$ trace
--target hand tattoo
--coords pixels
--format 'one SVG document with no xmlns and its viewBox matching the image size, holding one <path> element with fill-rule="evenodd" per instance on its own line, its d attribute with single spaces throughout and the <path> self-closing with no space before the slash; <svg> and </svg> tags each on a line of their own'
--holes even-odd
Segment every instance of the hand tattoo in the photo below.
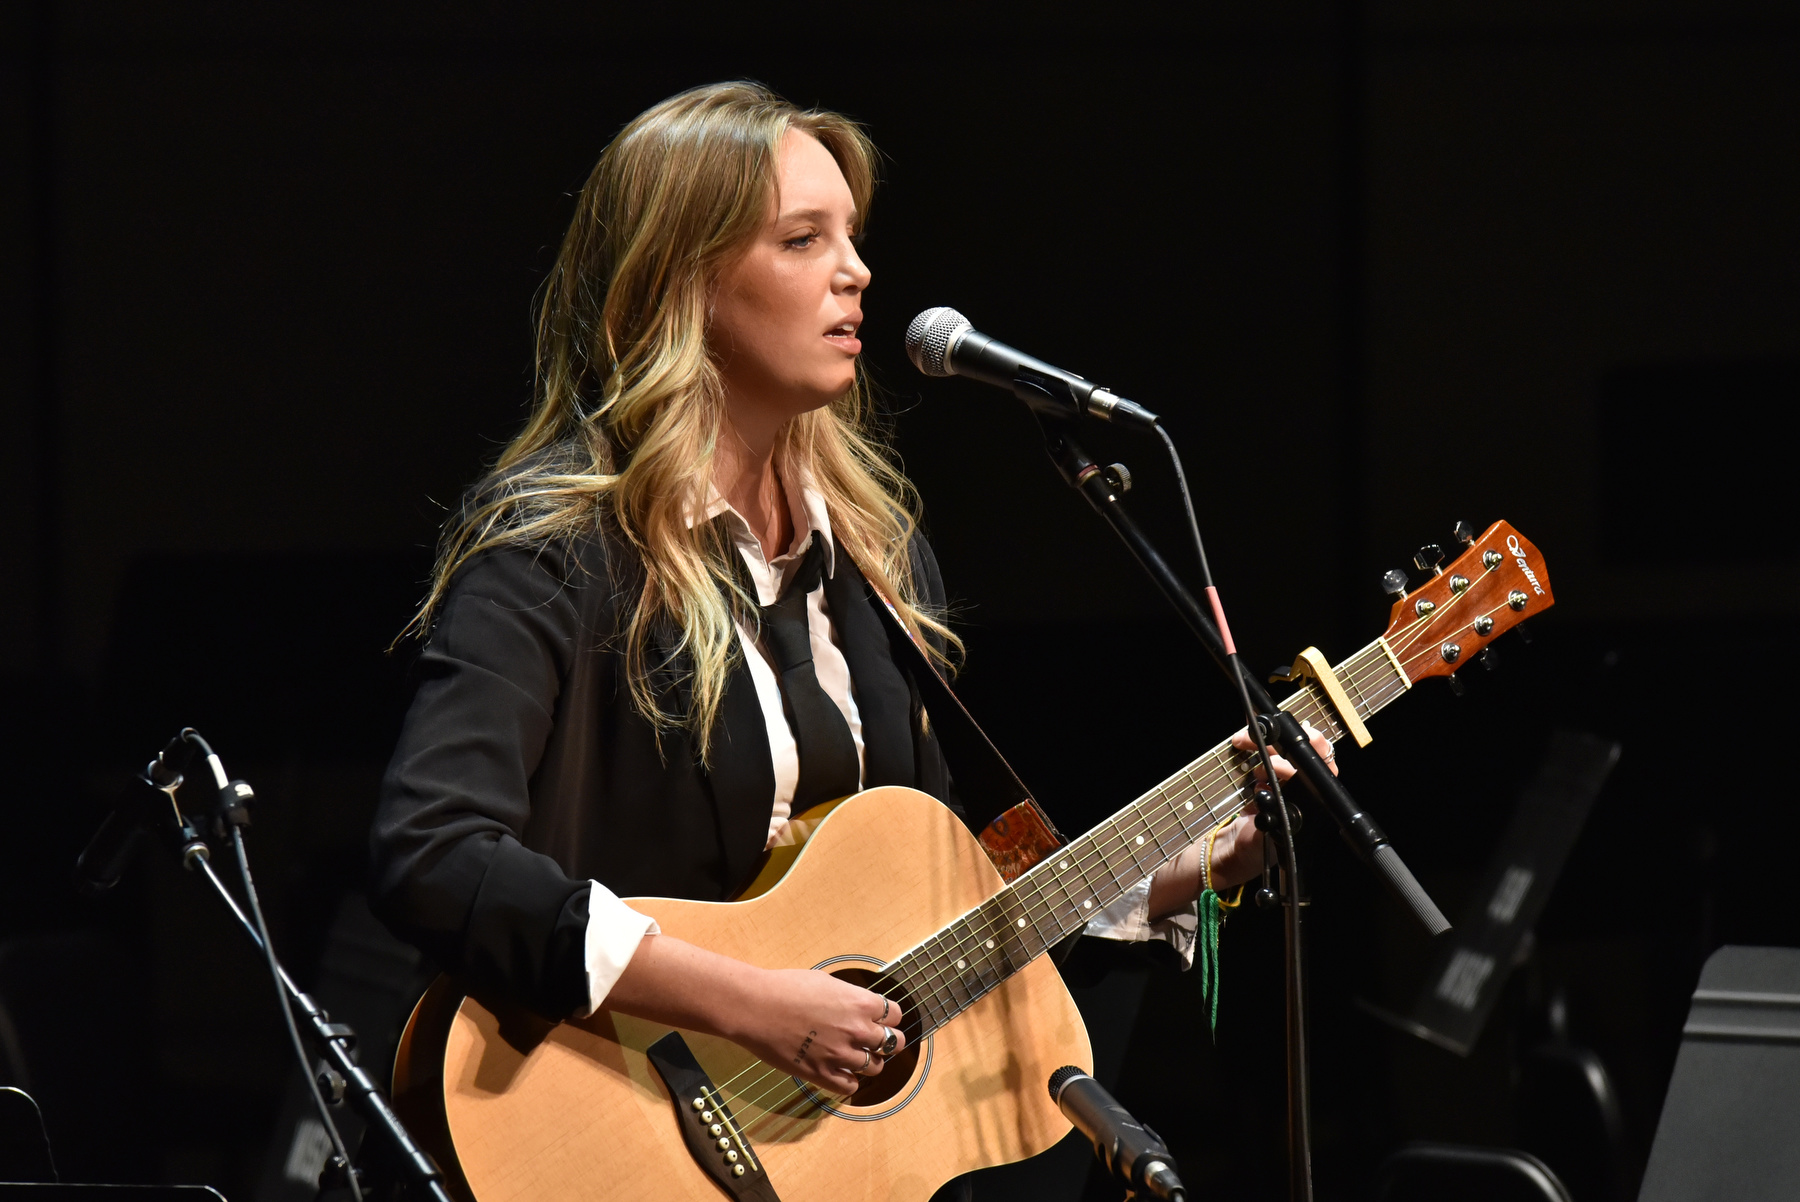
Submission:
<svg viewBox="0 0 1800 1202">
<path fill-rule="evenodd" d="M 803 1058 L 817 1034 L 817 1030 L 812 1030 L 803 1042 L 799 1050 L 793 1058 L 793 1063 L 800 1064 Z"/>
</svg>

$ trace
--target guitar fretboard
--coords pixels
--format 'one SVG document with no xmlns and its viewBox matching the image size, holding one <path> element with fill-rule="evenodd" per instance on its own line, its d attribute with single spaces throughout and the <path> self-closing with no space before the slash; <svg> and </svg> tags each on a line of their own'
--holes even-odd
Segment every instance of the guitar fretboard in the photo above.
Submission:
<svg viewBox="0 0 1800 1202">
<path fill-rule="evenodd" d="M 910 1041 L 930 1034 L 1043 953 L 1077 931 L 1175 855 L 1250 804 L 1254 789 L 1252 756 L 1222 742 L 1101 823 L 885 967 L 873 989 L 911 1002 L 905 1030 Z M 1384 640 L 1378 639 L 1334 669 L 1359 718 L 1374 714 L 1410 688 L 1410 682 Z M 1337 743 L 1347 732 L 1323 690 L 1309 682 L 1282 703 L 1282 707 Z"/>
</svg>

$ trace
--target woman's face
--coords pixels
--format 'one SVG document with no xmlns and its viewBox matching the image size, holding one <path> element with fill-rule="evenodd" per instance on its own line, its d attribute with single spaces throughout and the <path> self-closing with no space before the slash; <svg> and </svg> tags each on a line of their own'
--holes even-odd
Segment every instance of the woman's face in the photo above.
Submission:
<svg viewBox="0 0 1800 1202">
<path fill-rule="evenodd" d="M 860 352 L 861 296 L 871 276 L 852 242 L 858 219 L 850 189 L 832 155 L 812 136 L 791 130 L 781 146 L 776 193 L 767 221 L 741 256 L 722 271 L 713 291 L 709 344 L 722 372 L 731 416 L 746 435 L 771 436 L 780 422 L 836 401 L 853 385 L 855 358 Z"/>
</svg>

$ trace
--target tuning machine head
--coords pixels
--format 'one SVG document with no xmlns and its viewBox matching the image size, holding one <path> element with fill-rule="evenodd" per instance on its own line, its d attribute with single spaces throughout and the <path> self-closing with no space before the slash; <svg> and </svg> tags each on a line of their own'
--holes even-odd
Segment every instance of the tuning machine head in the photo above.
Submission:
<svg viewBox="0 0 1800 1202">
<path fill-rule="evenodd" d="M 1443 547 L 1437 544 L 1429 544 L 1422 547 L 1415 553 L 1414 564 L 1420 571 L 1429 571 L 1435 575 L 1441 575 L 1441 565 L 1445 558 L 1445 552 Z"/>
<path fill-rule="evenodd" d="M 1476 529 L 1465 521 L 1458 521 L 1453 528 L 1453 535 L 1458 542 L 1465 547 L 1472 547 L 1477 537 Z"/>
<path fill-rule="evenodd" d="M 1383 574 L 1380 581 L 1383 591 L 1396 600 L 1404 599 L 1410 588 L 1408 575 L 1401 569 L 1391 569 Z"/>
</svg>

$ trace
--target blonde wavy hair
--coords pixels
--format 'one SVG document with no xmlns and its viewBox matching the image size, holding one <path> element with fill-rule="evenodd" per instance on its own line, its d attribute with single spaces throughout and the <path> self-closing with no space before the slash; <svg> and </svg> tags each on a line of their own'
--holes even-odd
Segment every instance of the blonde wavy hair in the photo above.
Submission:
<svg viewBox="0 0 1800 1202">
<path fill-rule="evenodd" d="M 445 527 L 429 591 L 407 632 L 426 636 L 457 569 L 486 550 L 507 545 L 540 545 L 613 527 L 644 562 L 642 586 L 621 633 L 633 703 L 660 731 L 684 726 L 705 760 L 729 674 L 739 653 L 735 619 L 758 612 L 742 586 L 735 552 L 716 523 L 687 520 L 704 504 L 727 398 L 706 340 L 711 285 L 765 223 L 775 192 L 779 149 L 788 130 L 817 138 L 841 168 L 865 225 L 875 183 L 876 150 L 858 124 L 836 113 L 799 109 L 759 84 L 738 82 L 696 88 L 661 102 L 627 124 L 605 149 L 586 183 L 538 306 L 534 408 L 525 426 Z M 922 602 L 908 549 L 917 524 L 917 496 L 873 430 L 868 387 L 859 363 L 855 385 L 835 403 L 791 420 L 776 449 L 778 464 L 807 472 L 823 496 L 835 537 L 916 636 L 928 630 L 959 653 L 961 642 Z M 688 686 L 686 712 L 674 713 L 663 702 L 671 665 Z M 669 661 L 651 664 L 651 634 L 661 624 L 677 634 Z"/>
</svg>

